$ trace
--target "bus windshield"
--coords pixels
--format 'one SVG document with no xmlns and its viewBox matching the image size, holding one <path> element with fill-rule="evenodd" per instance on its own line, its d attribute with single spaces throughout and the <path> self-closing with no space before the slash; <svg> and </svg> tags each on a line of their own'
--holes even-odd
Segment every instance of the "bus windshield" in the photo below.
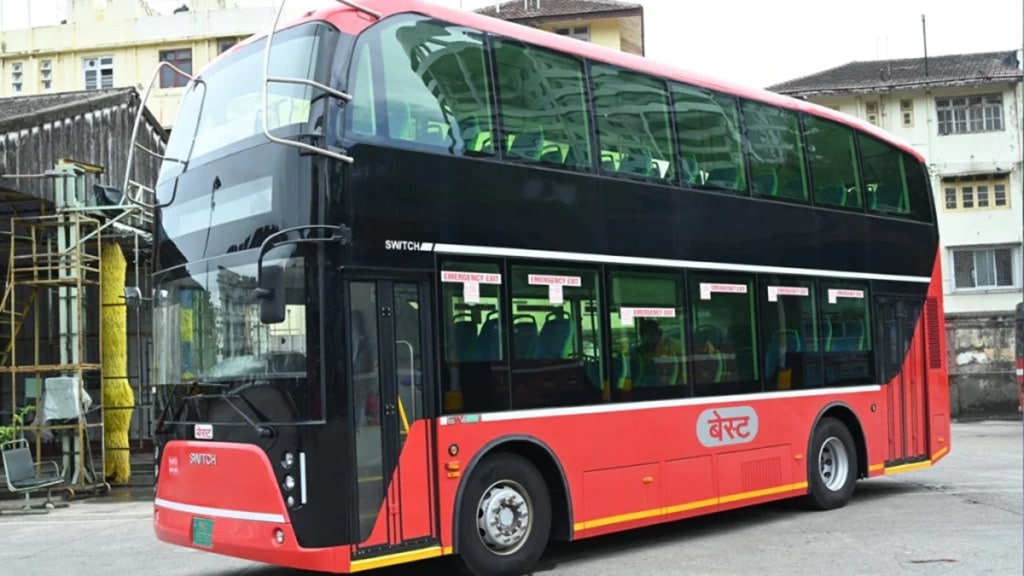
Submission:
<svg viewBox="0 0 1024 576">
<path fill-rule="evenodd" d="M 306 309 L 316 290 L 311 290 L 305 257 L 294 257 L 265 261 L 265 265 L 283 265 L 285 269 L 286 314 L 284 322 L 276 324 L 260 323 L 260 301 L 253 295 L 257 280 L 255 263 L 229 267 L 202 262 L 179 269 L 156 286 L 152 329 L 159 334 L 176 334 L 181 338 L 159 338 L 154 352 L 155 382 L 171 390 L 175 384 L 188 383 L 199 387 L 207 395 L 271 395 L 279 401 L 259 401 L 265 423 L 294 423 L 319 419 L 319 386 L 314 355 L 308 352 L 307 341 L 315 332 L 316 314 Z"/>
<path fill-rule="evenodd" d="M 215 64 L 188 87 L 180 105 L 177 120 L 167 145 L 167 157 L 176 161 L 164 163 L 160 179 L 171 177 L 182 170 L 184 164 L 263 132 L 262 89 L 265 39 L 243 47 Z M 323 24 L 309 24 L 281 31 L 274 36 L 270 67 L 270 76 L 322 80 L 330 67 L 321 49 L 336 44 L 328 41 L 328 33 L 338 34 Z M 271 83 L 268 92 L 268 117 L 270 130 L 290 126 L 305 126 L 310 120 L 312 103 L 320 92 L 308 86 L 284 83 Z"/>
</svg>

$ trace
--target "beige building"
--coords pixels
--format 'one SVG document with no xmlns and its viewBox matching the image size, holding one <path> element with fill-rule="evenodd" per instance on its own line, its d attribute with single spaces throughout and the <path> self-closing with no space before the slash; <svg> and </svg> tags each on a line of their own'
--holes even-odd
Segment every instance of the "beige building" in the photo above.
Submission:
<svg viewBox="0 0 1024 576">
<path fill-rule="evenodd" d="M 545 30 L 633 54 L 644 55 L 644 30 L 643 9 L 640 4 L 606 0 L 511 0 L 477 10 L 478 13 Z"/>
<path fill-rule="evenodd" d="M 234 0 L 183 0 L 183 7 L 170 14 L 158 14 L 142 0 L 68 0 L 67 19 L 59 24 L 18 30 L 0 31 L 0 97 L 18 96 L 133 86 L 141 92 L 145 90 L 159 62 L 167 61 L 189 72 L 197 72 L 205 65 L 240 39 L 269 27 L 274 15 L 272 7 L 245 8 L 237 6 Z M 154 92 L 147 106 L 164 126 L 172 126 L 186 79 L 165 70 L 154 88 Z"/>
</svg>

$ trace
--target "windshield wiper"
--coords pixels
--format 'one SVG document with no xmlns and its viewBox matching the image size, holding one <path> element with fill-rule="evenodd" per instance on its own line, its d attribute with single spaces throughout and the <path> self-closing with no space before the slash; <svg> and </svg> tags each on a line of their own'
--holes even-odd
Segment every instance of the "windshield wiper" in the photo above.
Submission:
<svg viewBox="0 0 1024 576">
<path fill-rule="evenodd" d="M 240 415 L 246 423 L 252 427 L 261 438 L 271 438 L 276 435 L 276 431 L 270 426 L 263 423 L 254 421 L 239 407 L 230 400 L 236 398 L 242 400 L 251 411 L 261 420 L 265 422 L 269 419 L 249 400 L 239 393 L 232 394 L 205 394 L 189 396 L 184 399 L 187 401 L 194 401 L 203 399 L 216 398 L 221 399 Z"/>
</svg>

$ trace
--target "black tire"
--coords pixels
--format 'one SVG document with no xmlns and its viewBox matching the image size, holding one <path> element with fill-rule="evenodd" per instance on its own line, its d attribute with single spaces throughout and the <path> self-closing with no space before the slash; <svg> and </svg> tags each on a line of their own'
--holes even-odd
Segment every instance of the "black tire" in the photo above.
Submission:
<svg viewBox="0 0 1024 576">
<path fill-rule="evenodd" d="M 807 459 L 809 492 L 806 501 L 811 508 L 819 510 L 828 510 L 842 507 L 847 503 L 853 494 L 858 473 L 858 456 L 852 436 L 846 426 L 837 419 L 827 417 L 821 419 L 813 432 Z"/>
<path fill-rule="evenodd" d="M 520 456 L 502 453 L 486 457 L 476 467 L 468 479 L 462 497 L 457 520 L 458 534 L 457 538 L 458 550 L 456 560 L 461 571 L 469 576 L 519 576 L 530 572 L 546 548 L 551 529 L 551 513 L 550 494 L 542 476 L 534 465 Z M 526 505 L 528 522 L 525 535 L 513 545 L 503 548 L 496 543 L 488 543 L 478 523 L 486 493 L 489 499 L 499 491 L 507 494 L 508 489 L 519 493 Z"/>
</svg>

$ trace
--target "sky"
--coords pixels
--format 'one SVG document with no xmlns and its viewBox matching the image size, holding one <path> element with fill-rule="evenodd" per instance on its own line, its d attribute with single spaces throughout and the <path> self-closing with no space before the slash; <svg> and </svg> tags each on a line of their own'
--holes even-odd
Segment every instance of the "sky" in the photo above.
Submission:
<svg viewBox="0 0 1024 576">
<path fill-rule="evenodd" d="M 1019 49 L 1024 45 L 1024 3 L 1020 0 L 860 0 L 842 3 L 826 0 L 638 0 L 644 6 L 646 54 L 649 58 L 707 75 L 747 85 L 763 87 L 835 67 L 851 61 L 922 57 L 924 53 L 921 16 L 926 15 L 928 56 Z M 27 26 L 27 6 L 31 5 L 33 25 L 51 24 L 58 17 L 65 0 L 0 0 L 0 30 Z M 494 0 L 431 0 L 449 6 L 473 9 L 494 4 Z M 160 12 L 169 12 L 186 0 L 149 0 L 150 4 Z M 323 5 L 325 0 L 289 0 L 289 5 Z M 241 5 L 277 4 L 273 0 L 238 0 Z"/>
</svg>

